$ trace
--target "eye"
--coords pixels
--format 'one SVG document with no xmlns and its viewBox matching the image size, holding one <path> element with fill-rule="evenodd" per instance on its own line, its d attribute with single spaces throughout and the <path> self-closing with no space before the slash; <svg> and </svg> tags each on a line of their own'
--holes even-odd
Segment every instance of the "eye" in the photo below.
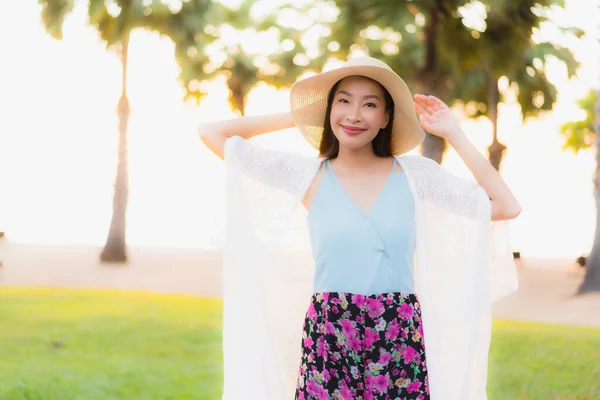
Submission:
<svg viewBox="0 0 600 400">
<path fill-rule="evenodd" d="M 337 101 L 343 103 L 348 103 L 348 100 L 343 98 L 342 98 Z"/>
<path fill-rule="evenodd" d="M 371 108 L 375 108 L 376 106 L 376 104 L 374 103 L 367 103 L 366 106 L 369 106 Z"/>
</svg>

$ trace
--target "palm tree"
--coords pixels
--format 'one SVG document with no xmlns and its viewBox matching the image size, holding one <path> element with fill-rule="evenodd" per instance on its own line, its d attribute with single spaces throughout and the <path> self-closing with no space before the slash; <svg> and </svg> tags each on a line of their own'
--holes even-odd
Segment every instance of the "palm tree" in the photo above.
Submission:
<svg viewBox="0 0 600 400">
<path fill-rule="evenodd" d="M 535 117 L 542 112 L 551 110 L 556 100 L 557 90 L 553 84 L 549 81 L 545 72 L 545 66 L 550 58 L 557 58 L 566 65 L 568 77 L 574 76 L 579 64 L 569 50 L 549 43 L 539 43 L 525 49 L 522 55 L 514 58 L 515 62 L 503 71 L 497 67 L 486 67 L 486 65 L 501 65 L 487 61 L 463 74 L 453 87 L 456 93 L 452 96 L 467 101 L 473 101 L 479 104 L 469 116 L 474 117 L 485 115 L 491 120 L 493 129 L 493 138 L 492 143 L 488 149 L 490 162 L 499 171 L 505 147 L 498 139 L 498 108 L 503 96 L 499 89 L 499 80 L 502 76 L 506 77 L 510 86 L 518 91 L 517 100 L 521 108 L 524 118 Z"/>
<path fill-rule="evenodd" d="M 580 108 L 585 112 L 586 118 L 579 121 L 569 122 L 563 125 L 561 129 L 566 138 L 565 148 L 571 149 L 576 153 L 582 149 L 592 147 L 595 143 L 596 153 L 596 168 L 594 176 L 594 182 L 596 205 L 596 227 L 594 243 L 591 252 L 585 261 L 586 271 L 584 279 L 578 290 L 579 294 L 592 291 L 600 291 L 600 91 L 595 91 L 591 90 L 587 96 L 579 101 Z"/>
<path fill-rule="evenodd" d="M 457 98 L 466 101 L 482 98 L 481 103 L 495 102 L 494 97 L 497 78 L 516 68 L 515 64 L 520 64 L 519 57 L 507 57 L 506 54 L 524 54 L 531 45 L 532 30 L 544 19 L 538 15 L 540 8 L 563 5 L 560 0 L 530 0 L 518 2 L 497 2 L 490 0 L 478 2 L 487 7 L 488 28 L 480 32 L 463 23 L 464 7 L 473 3 L 465 0 L 432 0 L 391 2 L 387 0 L 345 0 L 336 2 L 339 13 L 336 20 L 327 24 L 331 29 L 331 34 L 322 38 L 321 49 L 333 49 L 330 54 L 343 60 L 353 46 L 359 46 L 369 54 L 386 62 L 419 92 L 434 94 L 452 104 Z M 446 144 L 441 138 L 427 134 L 422 149 L 423 154 L 441 163 Z M 493 84 L 490 79 L 480 79 L 467 73 L 478 69 L 491 67 L 491 55 L 495 56 L 494 69 L 502 70 L 502 74 L 496 74 Z M 456 83 L 468 78 L 473 84 L 457 92 Z M 322 68 L 323 59 L 315 59 L 309 66 L 318 70 Z M 501 20 L 503 25 L 494 29 L 493 20 Z M 483 97 L 473 91 L 486 93 Z M 482 65 L 482 60 L 489 60 Z M 310 4 L 306 9 L 314 6 Z"/>
<path fill-rule="evenodd" d="M 204 28 L 207 19 L 214 21 L 221 11 L 208 0 L 192 0 L 181 3 L 178 9 L 158 1 L 142 2 L 134 0 L 116 0 L 108 8 L 105 0 L 89 0 L 86 5 L 88 12 L 88 23 L 96 29 L 108 48 L 116 51 L 121 61 L 122 71 L 121 83 L 122 91 L 117 107 L 119 132 L 118 149 L 118 162 L 114 188 L 113 213 L 107 239 L 100 256 L 102 262 L 127 262 L 126 241 L 126 220 L 128 196 L 128 165 L 127 130 L 130 112 L 127 90 L 127 77 L 128 53 L 131 31 L 136 28 L 141 28 L 156 31 L 171 38 L 176 43 L 176 54 L 180 56 L 191 46 L 204 46 L 214 39 L 206 35 L 198 35 Z M 65 17 L 74 9 L 75 0 L 37 0 L 42 6 L 42 21 L 47 32 L 55 39 L 62 39 L 62 28 Z M 204 56 L 203 62 L 207 61 Z"/>
<path fill-rule="evenodd" d="M 493 127 L 493 140 L 489 149 L 489 160 L 498 171 L 505 147 L 498 139 L 497 129 L 498 107 L 501 97 L 499 89 L 499 77 L 506 76 L 510 85 L 518 90 L 517 98 L 524 117 L 536 117 L 540 112 L 551 110 L 556 100 L 557 89 L 546 77 L 546 66 L 549 59 L 556 58 L 565 64 L 569 78 L 574 75 L 579 64 L 568 49 L 549 42 L 536 43 L 532 39 L 532 32 L 540 23 L 547 20 L 539 6 L 549 7 L 558 3 L 554 1 L 524 0 L 519 2 L 504 2 L 501 6 L 490 9 L 486 19 L 486 28 L 478 44 L 482 47 L 480 53 L 483 57 L 475 70 L 465 74 L 467 82 L 461 82 L 457 85 L 465 86 L 474 99 L 481 102 L 483 97 L 484 112 L 491 120 Z M 582 36 L 582 31 L 562 28 L 564 34 L 574 35 L 578 37 Z M 476 81 L 473 76 L 479 76 L 480 91 L 476 86 L 467 84 Z M 514 56 L 507 57 L 507 53 Z"/>
<path fill-rule="evenodd" d="M 187 96 L 199 102 L 204 95 L 198 86 L 199 81 L 212 79 L 219 75 L 225 75 L 229 92 L 229 102 L 232 109 L 239 114 L 244 115 L 247 95 L 258 83 L 264 82 L 278 89 L 291 86 L 302 71 L 302 67 L 291 62 L 297 51 L 283 48 L 279 43 L 279 49 L 271 53 L 251 54 L 244 51 L 241 43 L 237 42 L 232 44 L 230 39 L 228 45 L 222 42 L 213 43 L 219 45 L 217 50 L 226 55 L 225 59 L 220 61 L 214 65 L 204 57 L 199 57 L 201 50 L 197 45 L 181 55 L 181 64 L 186 66 L 182 71 L 181 79 L 189 90 Z M 251 0 L 245 0 L 235 10 L 223 9 L 219 19 L 238 32 L 244 32 L 249 31 L 258 35 L 269 30 L 276 30 L 282 39 L 292 37 L 297 41 L 302 32 L 277 25 L 277 13 L 266 16 L 260 21 L 251 18 L 250 11 L 255 2 Z M 216 40 L 220 37 L 219 26 L 211 26 L 207 34 L 213 36 Z M 264 67 L 265 62 L 273 68 L 268 69 Z"/>
</svg>

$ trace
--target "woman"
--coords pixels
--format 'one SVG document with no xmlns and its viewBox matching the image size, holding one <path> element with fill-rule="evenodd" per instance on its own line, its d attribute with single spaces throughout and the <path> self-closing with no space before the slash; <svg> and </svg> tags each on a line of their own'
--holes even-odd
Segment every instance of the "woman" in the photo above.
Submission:
<svg viewBox="0 0 600 400">
<path fill-rule="evenodd" d="M 447 105 L 433 96 L 416 95 L 414 101 L 403 80 L 384 63 L 369 57 L 350 60 L 341 67 L 295 83 L 291 92 L 291 113 L 242 118 L 206 125 L 199 130 L 204 143 L 227 162 L 229 184 L 227 238 L 224 265 L 224 398 L 289 399 L 293 392 L 296 399 L 485 399 L 485 389 L 491 301 L 515 289 L 514 272 L 506 258 L 506 244 L 491 262 L 486 258 L 490 220 L 509 220 L 519 215 L 521 207 L 497 172 L 468 140 Z M 291 305 L 303 292 L 291 293 L 301 280 L 288 279 L 286 285 L 276 284 L 273 275 L 285 275 L 289 259 L 271 257 L 298 214 L 306 216 L 314 267 L 311 277 L 311 298 L 302 323 Z M 432 161 L 418 156 L 401 156 L 423 142 L 424 130 L 448 140 L 472 172 L 478 183 L 455 178 Z M 257 147 L 245 139 L 295 125 L 320 154 L 317 159 Z M 301 337 L 287 331 L 295 326 Z M 501 258 L 505 266 L 494 266 Z"/>
</svg>

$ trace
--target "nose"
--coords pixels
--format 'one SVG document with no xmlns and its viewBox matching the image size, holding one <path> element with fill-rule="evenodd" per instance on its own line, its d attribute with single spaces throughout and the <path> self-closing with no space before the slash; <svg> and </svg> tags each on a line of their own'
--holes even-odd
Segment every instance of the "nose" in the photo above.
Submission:
<svg viewBox="0 0 600 400">
<path fill-rule="evenodd" d="M 356 123 L 360 121 L 359 111 L 359 107 L 349 107 L 346 118 L 348 122 L 352 123 L 352 124 Z"/>
</svg>

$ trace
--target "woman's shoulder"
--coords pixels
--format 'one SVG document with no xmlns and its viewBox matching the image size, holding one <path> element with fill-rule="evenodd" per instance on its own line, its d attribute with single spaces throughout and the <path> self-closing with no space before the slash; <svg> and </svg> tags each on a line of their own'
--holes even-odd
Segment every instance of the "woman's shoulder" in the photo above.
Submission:
<svg viewBox="0 0 600 400">
<path fill-rule="evenodd" d="M 254 138 L 246 139 L 239 136 L 233 136 L 228 138 L 225 145 L 226 153 L 230 153 L 232 156 L 240 158 L 253 159 L 260 161 L 267 159 L 287 159 L 291 162 L 304 163 L 321 163 L 325 158 L 320 156 L 297 151 L 285 150 L 259 144 Z"/>
<path fill-rule="evenodd" d="M 226 141 L 225 148 L 225 162 L 232 166 L 232 171 L 236 171 L 241 175 L 275 188 L 283 190 L 294 195 L 304 191 L 321 163 L 321 158 L 311 155 L 268 147 L 260 145 L 251 139 L 244 139 L 238 136 L 233 136 Z"/>
<path fill-rule="evenodd" d="M 404 169 L 409 169 L 412 171 L 439 171 L 441 168 L 440 164 L 439 164 L 434 160 L 424 156 L 416 154 L 409 155 L 400 155 L 394 156 L 397 160 Z"/>
</svg>

